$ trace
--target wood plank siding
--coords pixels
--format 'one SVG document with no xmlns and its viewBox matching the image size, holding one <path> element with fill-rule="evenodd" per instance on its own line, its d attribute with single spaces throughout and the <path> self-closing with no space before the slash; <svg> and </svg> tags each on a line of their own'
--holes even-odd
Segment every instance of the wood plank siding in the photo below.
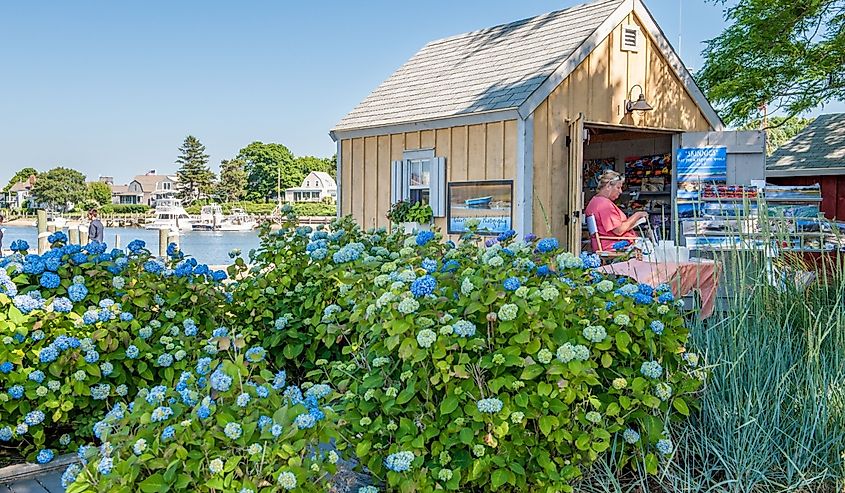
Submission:
<svg viewBox="0 0 845 493">
<path fill-rule="evenodd" d="M 515 119 L 482 124 L 341 140 L 342 187 L 352 193 L 341 193 L 341 215 L 351 214 L 363 228 L 388 226 L 386 215 L 390 205 L 390 161 L 402 159 L 403 151 L 435 148 L 435 156 L 446 158 L 447 181 L 456 181 L 498 179 L 515 179 L 516 164 L 517 125 Z M 436 218 L 435 226 L 446 232 L 445 218 Z"/>
<path fill-rule="evenodd" d="M 569 183 L 567 178 L 568 156 L 565 139 L 569 134 L 569 122 L 582 112 L 587 122 L 653 127 L 670 130 L 699 131 L 713 130 L 704 115 L 659 50 L 636 15 L 632 11 L 590 54 L 551 94 L 534 112 L 533 197 L 533 232 L 539 235 L 552 235 L 564 240 L 564 216 L 566 212 Z M 637 84 L 642 87 L 647 101 L 654 107 L 653 111 L 625 115 L 625 104 L 631 87 Z M 638 24 L 644 39 L 639 52 L 621 51 L 620 41 L 623 25 Z M 631 96 L 635 100 L 640 93 L 637 89 Z"/>
</svg>

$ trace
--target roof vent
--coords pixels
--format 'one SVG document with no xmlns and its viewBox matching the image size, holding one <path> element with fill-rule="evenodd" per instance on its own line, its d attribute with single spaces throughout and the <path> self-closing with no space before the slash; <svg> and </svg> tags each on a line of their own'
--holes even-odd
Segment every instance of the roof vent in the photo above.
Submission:
<svg viewBox="0 0 845 493">
<path fill-rule="evenodd" d="M 640 49 L 641 41 L 642 37 L 639 28 L 635 25 L 627 25 L 622 27 L 621 46 L 621 51 L 638 52 Z"/>
</svg>

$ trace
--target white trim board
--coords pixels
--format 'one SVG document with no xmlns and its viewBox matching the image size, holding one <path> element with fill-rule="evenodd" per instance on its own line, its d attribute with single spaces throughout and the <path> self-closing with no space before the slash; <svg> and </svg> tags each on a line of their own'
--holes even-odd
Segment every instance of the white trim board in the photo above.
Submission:
<svg viewBox="0 0 845 493">
<path fill-rule="evenodd" d="M 511 120 L 518 120 L 520 116 L 516 108 L 507 109 L 452 116 L 428 120 L 381 126 L 344 130 L 333 130 L 328 133 L 335 142 L 346 139 L 393 134 L 425 130 L 430 130 Z"/>
</svg>

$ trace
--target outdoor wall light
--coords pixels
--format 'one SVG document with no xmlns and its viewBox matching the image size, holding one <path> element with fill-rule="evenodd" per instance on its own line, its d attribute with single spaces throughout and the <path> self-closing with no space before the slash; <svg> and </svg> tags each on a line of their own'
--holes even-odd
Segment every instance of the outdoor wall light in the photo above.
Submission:
<svg viewBox="0 0 845 493">
<path fill-rule="evenodd" d="M 643 89 L 639 84 L 635 84 L 637 85 L 632 86 L 630 90 L 628 95 L 629 99 L 625 101 L 626 113 L 631 113 L 635 111 L 650 111 L 654 109 L 650 104 L 646 102 Z M 635 102 L 631 98 L 634 88 L 640 88 L 640 93 L 638 98 Z"/>
</svg>

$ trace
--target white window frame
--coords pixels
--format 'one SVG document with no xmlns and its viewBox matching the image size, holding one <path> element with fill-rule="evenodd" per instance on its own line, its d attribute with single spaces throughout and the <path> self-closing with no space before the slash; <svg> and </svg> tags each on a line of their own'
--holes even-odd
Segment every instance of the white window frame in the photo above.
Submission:
<svg viewBox="0 0 845 493">
<path fill-rule="evenodd" d="M 429 190 L 429 201 L 434 217 L 446 217 L 446 173 L 445 158 L 436 156 L 434 148 L 403 151 L 403 160 L 392 162 L 391 185 L 391 204 L 404 200 L 411 200 L 411 190 Z M 410 183 L 411 173 L 411 164 L 418 162 L 422 162 L 427 164 L 429 168 L 429 182 L 427 186 L 416 185 L 412 187 Z"/>
</svg>

